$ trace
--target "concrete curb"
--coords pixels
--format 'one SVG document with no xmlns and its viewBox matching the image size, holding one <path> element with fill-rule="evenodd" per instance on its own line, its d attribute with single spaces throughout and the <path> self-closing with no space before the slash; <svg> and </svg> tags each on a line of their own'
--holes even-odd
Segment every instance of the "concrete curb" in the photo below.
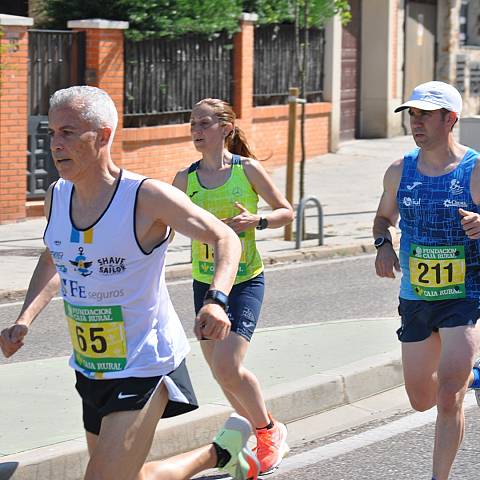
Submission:
<svg viewBox="0 0 480 480">
<path fill-rule="evenodd" d="M 265 266 L 270 266 L 280 264 L 301 262 L 339 257 L 363 255 L 361 254 L 372 253 L 376 251 L 373 245 L 356 244 L 358 245 L 334 246 L 323 246 L 311 247 L 295 250 L 290 250 L 267 254 L 262 256 L 263 261 Z M 167 266 L 166 271 L 166 280 L 172 280 L 191 277 L 191 263 L 185 263 Z"/>
<path fill-rule="evenodd" d="M 270 388 L 265 391 L 268 408 L 273 411 L 278 419 L 287 423 L 359 400 L 399 386 L 403 383 L 403 375 L 400 357 L 397 350 L 372 357 L 315 375 Z M 88 460 L 85 442 L 83 438 L 0 458 L 0 480 L 41 480 L 46 479 L 81 480 Z M 149 459 L 161 459 L 202 446 L 210 442 L 218 429 L 231 412 L 231 408 L 224 403 L 206 405 L 191 413 L 175 418 L 163 420 L 156 432 Z"/>
<path fill-rule="evenodd" d="M 354 244 L 353 245 L 337 246 L 323 246 L 311 247 L 295 250 L 289 250 L 261 255 L 265 266 L 270 266 L 280 264 L 301 262 L 339 257 L 354 256 L 370 253 L 375 253 L 374 245 Z M 166 280 L 172 280 L 187 278 L 191 276 L 191 263 L 178 264 L 167 266 L 166 271 Z"/>
<path fill-rule="evenodd" d="M 337 257 L 354 256 L 370 253 L 374 253 L 376 251 L 373 245 L 355 244 L 354 245 L 336 246 L 321 246 L 305 248 L 297 250 L 291 250 L 263 256 L 264 265 L 273 265 L 281 263 L 291 263 L 324 259 Z"/>
</svg>

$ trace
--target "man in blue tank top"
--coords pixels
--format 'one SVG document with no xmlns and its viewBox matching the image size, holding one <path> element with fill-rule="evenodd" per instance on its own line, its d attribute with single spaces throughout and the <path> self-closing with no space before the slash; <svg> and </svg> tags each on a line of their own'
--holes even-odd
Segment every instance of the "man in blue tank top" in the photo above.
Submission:
<svg viewBox="0 0 480 480">
<path fill-rule="evenodd" d="M 447 480 L 464 432 L 463 399 L 468 388 L 474 388 L 480 406 L 480 373 L 475 358 L 478 353 L 480 337 L 475 325 L 479 316 L 480 280 L 479 240 L 480 236 L 480 170 L 477 152 L 456 142 L 452 131 L 462 110 L 462 98 L 455 88 L 443 82 L 432 81 L 417 86 L 408 101 L 397 108 L 395 112 L 408 109 L 412 133 L 417 148 L 389 166 L 384 177 L 384 188 L 373 226 L 373 233 L 377 250 L 375 265 L 377 276 L 394 279 L 396 270 L 402 272 L 399 309 L 401 325 L 396 334 L 402 343 L 402 356 L 406 390 L 411 404 L 415 410 L 424 411 L 436 405 L 438 409 L 433 457 L 433 480 Z M 401 235 L 399 255 L 394 250 L 395 227 L 399 218 Z"/>
</svg>

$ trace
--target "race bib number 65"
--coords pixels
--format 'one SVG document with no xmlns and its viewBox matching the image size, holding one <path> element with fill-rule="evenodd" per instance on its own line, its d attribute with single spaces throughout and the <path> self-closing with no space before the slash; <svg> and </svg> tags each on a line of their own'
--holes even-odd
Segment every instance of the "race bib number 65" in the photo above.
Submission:
<svg viewBox="0 0 480 480">
<path fill-rule="evenodd" d="M 409 257 L 410 277 L 411 286 L 416 295 L 423 300 L 434 301 L 461 298 L 465 298 L 465 272 L 466 268 L 464 246 L 424 246 L 411 244 Z"/>
<path fill-rule="evenodd" d="M 125 369 L 127 354 L 125 330 L 121 306 L 77 306 L 64 301 L 64 306 L 76 362 L 80 367 L 90 371 L 99 372 L 119 371 Z"/>
</svg>

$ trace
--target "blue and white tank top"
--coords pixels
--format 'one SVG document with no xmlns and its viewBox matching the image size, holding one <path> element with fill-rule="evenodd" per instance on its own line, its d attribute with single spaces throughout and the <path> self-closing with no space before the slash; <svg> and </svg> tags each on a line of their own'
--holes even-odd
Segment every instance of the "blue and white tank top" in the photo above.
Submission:
<svg viewBox="0 0 480 480">
<path fill-rule="evenodd" d="M 404 156 L 403 171 L 397 195 L 400 217 L 401 240 L 400 245 L 400 262 L 402 273 L 400 297 L 409 300 L 441 300 L 445 298 L 423 298 L 418 295 L 412 286 L 411 265 L 419 269 L 416 279 L 420 278 L 419 289 L 423 289 L 422 281 L 427 286 L 429 277 L 434 284 L 436 277 L 446 283 L 449 275 L 451 280 L 452 272 L 450 263 L 442 258 L 453 258 L 453 264 L 458 263 L 454 256 L 464 256 L 463 266 L 464 272 L 464 298 L 480 298 L 480 270 L 479 241 L 468 239 L 462 227 L 459 208 L 479 213 L 479 207 L 473 203 L 470 186 L 472 172 L 479 153 L 469 148 L 464 157 L 454 170 L 444 175 L 432 177 L 424 175 L 418 171 L 417 166 L 420 149 L 417 148 Z M 423 254 L 423 259 L 415 258 L 417 251 Z"/>
<path fill-rule="evenodd" d="M 73 183 L 59 179 L 53 189 L 50 215 L 44 236 L 44 242 L 49 249 L 61 280 L 61 291 L 73 349 L 70 364 L 74 369 L 93 379 L 133 377 L 147 377 L 165 375 L 177 368 L 189 351 L 189 345 L 183 328 L 170 300 L 165 281 L 165 257 L 168 244 L 167 238 L 149 253 L 143 251 L 136 238 L 135 225 L 135 209 L 139 189 L 146 178 L 124 170 L 120 174 L 115 192 L 107 208 L 94 224 L 86 229 L 77 229 L 71 218 Z"/>
</svg>

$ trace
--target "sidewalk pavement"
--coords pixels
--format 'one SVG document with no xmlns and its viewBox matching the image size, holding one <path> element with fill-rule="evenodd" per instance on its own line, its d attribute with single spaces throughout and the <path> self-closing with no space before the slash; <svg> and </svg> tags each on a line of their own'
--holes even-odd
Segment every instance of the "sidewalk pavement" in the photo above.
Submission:
<svg viewBox="0 0 480 480">
<path fill-rule="evenodd" d="M 288 422 L 373 395 L 403 383 L 399 348 L 394 333 L 398 319 L 392 318 L 373 318 L 258 330 L 249 350 L 247 365 L 259 378 L 270 408 L 280 420 Z M 66 357 L 0 365 L 0 391 L 3 415 L 0 421 L 0 479 L 80 479 L 87 460 L 87 456 L 81 423 L 80 404 L 73 386 L 73 374 L 68 370 Z M 357 140 L 343 144 L 337 153 L 324 155 L 307 162 L 305 188 L 306 195 L 315 195 L 322 203 L 324 218 L 324 246 L 318 246 L 318 238 L 304 241 L 300 250 L 295 250 L 295 243 L 283 241 L 283 230 L 269 230 L 258 232 L 258 245 L 266 264 L 306 260 L 372 252 L 371 225 L 381 192 L 383 175 L 389 164 L 415 146 L 409 136 L 389 139 Z M 192 341 L 192 352 L 187 360 L 201 406 L 197 411 L 178 418 L 161 421 L 151 453 L 151 458 L 162 458 L 209 442 L 215 431 L 230 411 L 228 404 L 210 374 L 201 354 L 198 342 Z M 45 222 L 42 218 L 14 224 L 0 226 L 0 300 L 22 298 L 43 245 L 42 236 Z M 167 254 L 167 278 L 187 277 L 190 271 L 189 239 L 177 234 Z M 306 208 L 306 232 L 311 235 L 318 232 L 314 208 Z M 280 190 L 285 191 L 285 167 L 269 171 Z"/>
</svg>

